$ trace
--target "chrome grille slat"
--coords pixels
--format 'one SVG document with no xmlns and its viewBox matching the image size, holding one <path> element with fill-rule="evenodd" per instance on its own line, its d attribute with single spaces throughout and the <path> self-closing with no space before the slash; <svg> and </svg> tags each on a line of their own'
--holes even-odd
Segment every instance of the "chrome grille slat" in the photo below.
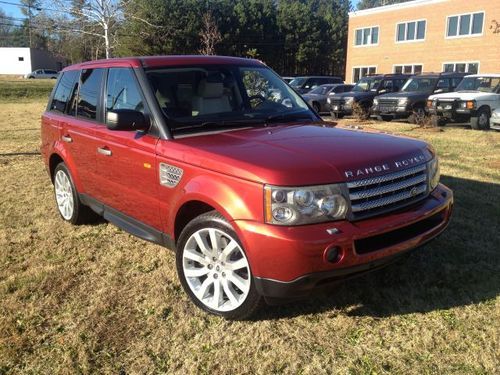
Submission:
<svg viewBox="0 0 500 375">
<path fill-rule="evenodd" d="M 352 210 L 354 213 L 367 210 L 381 207 L 396 203 L 404 200 L 418 196 L 426 192 L 427 188 L 428 187 L 424 184 L 415 187 L 416 190 L 412 193 L 412 191 L 404 191 L 400 193 L 393 195 L 388 196 L 380 199 L 372 200 L 357 204 L 352 204 Z"/>
<path fill-rule="evenodd" d="M 351 217 L 353 220 L 366 218 L 397 209 L 405 206 L 424 198 L 428 192 L 428 187 L 427 164 L 421 164 L 404 170 L 356 181 L 348 182 L 349 196 L 351 204 Z"/>
<path fill-rule="evenodd" d="M 356 181 L 348 182 L 347 185 L 349 189 L 354 188 L 371 185 L 378 184 L 384 182 L 393 180 L 415 174 L 426 170 L 426 165 L 424 164 L 412 168 L 406 169 L 402 171 L 397 172 L 376 177 Z"/>
<path fill-rule="evenodd" d="M 426 181 L 426 177 L 425 174 L 421 174 L 411 178 L 405 180 L 396 182 L 391 184 L 364 190 L 357 192 L 350 193 L 350 197 L 351 201 L 356 200 L 367 198 L 401 190 L 418 184 Z"/>
</svg>

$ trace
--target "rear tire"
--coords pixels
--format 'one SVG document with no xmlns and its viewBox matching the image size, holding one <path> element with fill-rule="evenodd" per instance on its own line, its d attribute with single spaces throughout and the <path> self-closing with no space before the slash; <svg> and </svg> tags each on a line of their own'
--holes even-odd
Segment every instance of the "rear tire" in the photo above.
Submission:
<svg viewBox="0 0 500 375">
<path fill-rule="evenodd" d="M 477 130 L 488 130 L 490 127 L 490 113 L 488 109 L 484 108 L 480 108 L 477 113 L 477 117 L 472 117 L 471 120 L 471 125 L 472 129 Z"/>
<path fill-rule="evenodd" d="M 176 264 L 178 276 L 185 291 L 193 302 L 200 308 L 212 314 L 221 316 L 231 320 L 242 320 L 247 318 L 257 311 L 263 302 L 263 298 L 257 292 L 248 259 L 241 243 L 234 230 L 224 217 L 214 210 L 197 217 L 187 224 L 179 237 L 176 255 Z"/>
<path fill-rule="evenodd" d="M 63 220 L 75 225 L 80 225 L 95 221 L 99 216 L 87 206 L 83 205 L 80 200 L 77 191 L 70 173 L 65 163 L 61 162 L 56 167 L 54 171 L 54 193 L 58 211 Z"/>
</svg>

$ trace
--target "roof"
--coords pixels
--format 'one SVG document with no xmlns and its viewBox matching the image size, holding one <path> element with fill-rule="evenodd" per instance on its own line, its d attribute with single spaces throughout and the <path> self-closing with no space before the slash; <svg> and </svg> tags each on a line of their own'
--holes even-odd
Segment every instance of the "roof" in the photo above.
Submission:
<svg viewBox="0 0 500 375">
<path fill-rule="evenodd" d="M 245 58 L 222 56 L 188 55 L 172 55 L 170 56 L 153 56 L 135 57 L 117 58 L 97 60 L 90 61 L 72 65 L 65 68 L 64 71 L 91 68 L 126 67 L 138 68 L 140 67 L 149 68 L 169 66 L 192 65 L 224 65 L 228 64 L 254 66 L 261 66 L 265 64 L 258 60 Z"/>
<path fill-rule="evenodd" d="M 415 7 L 423 6 L 451 1 L 452 0 L 414 0 L 410 1 L 377 7 L 368 9 L 360 10 L 349 12 L 349 17 L 355 17 L 368 15 L 399 10 L 400 9 L 405 9 Z"/>
<path fill-rule="evenodd" d="M 500 78 L 500 74 L 494 73 L 491 74 L 485 73 L 481 74 L 466 75 L 466 77 L 474 77 L 472 78 L 479 77 L 485 77 L 496 78 Z"/>
</svg>

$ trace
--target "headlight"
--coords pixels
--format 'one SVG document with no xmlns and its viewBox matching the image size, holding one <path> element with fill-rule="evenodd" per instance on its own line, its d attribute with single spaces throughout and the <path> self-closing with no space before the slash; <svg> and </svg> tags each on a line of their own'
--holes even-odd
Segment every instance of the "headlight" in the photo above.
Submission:
<svg viewBox="0 0 500 375">
<path fill-rule="evenodd" d="M 327 99 L 327 103 L 330 104 L 331 104 L 331 99 L 329 96 Z"/>
<path fill-rule="evenodd" d="M 437 156 L 435 156 L 428 164 L 429 186 L 429 191 L 433 191 L 437 186 L 439 183 L 440 178 L 440 174 L 439 161 Z"/>
<path fill-rule="evenodd" d="M 403 106 L 407 104 L 408 100 L 408 98 L 401 98 L 403 99 L 399 99 L 398 102 L 398 106 Z"/>
<path fill-rule="evenodd" d="M 374 106 L 375 105 L 378 105 L 379 103 L 378 97 L 377 99 L 376 97 L 373 101 Z"/>
<path fill-rule="evenodd" d="M 474 109 L 475 107 L 475 101 L 461 101 L 459 104 L 460 108 L 463 109 Z"/>
<path fill-rule="evenodd" d="M 348 204 L 342 193 L 342 185 L 338 184 L 325 185 L 306 187 L 281 187 L 265 185 L 265 214 L 267 223 L 279 225 L 299 225 L 324 222 L 328 221 L 344 219 L 348 210 Z"/>
<path fill-rule="evenodd" d="M 345 97 L 344 100 L 345 100 L 345 104 L 348 105 L 352 105 L 354 100 L 354 97 Z"/>
</svg>

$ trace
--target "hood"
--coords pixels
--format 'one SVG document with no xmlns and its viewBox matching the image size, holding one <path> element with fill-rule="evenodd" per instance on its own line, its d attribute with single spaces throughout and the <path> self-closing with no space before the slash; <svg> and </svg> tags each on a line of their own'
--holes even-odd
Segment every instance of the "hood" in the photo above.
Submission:
<svg viewBox="0 0 500 375">
<path fill-rule="evenodd" d="M 433 91 L 425 92 L 418 92 L 414 91 L 412 92 L 397 92 L 384 94 L 379 96 L 378 98 L 381 99 L 400 99 L 404 98 L 415 99 L 424 99 L 428 97 L 432 92 Z"/>
<path fill-rule="evenodd" d="M 375 91 L 358 92 L 350 91 L 352 92 L 347 92 L 335 95 L 336 98 L 355 97 L 353 98 L 357 101 L 367 98 L 373 98 L 378 95 Z"/>
<path fill-rule="evenodd" d="M 325 96 L 327 95 L 314 94 L 309 93 L 302 95 L 302 98 L 307 101 L 316 100 L 321 100 L 327 97 Z"/>
<path fill-rule="evenodd" d="M 314 125 L 280 125 L 273 127 L 263 127 L 192 136 L 159 143 L 158 152 L 166 157 L 232 176 L 260 183 L 289 186 L 299 186 L 340 182 L 360 179 L 392 172 L 425 162 L 432 157 L 425 142 L 412 139 L 376 133 L 370 133 L 353 130 L 330 128 Z"/>
<path fill-rule="evenodd" d="M 474 100 L 481 99 L 485 100 L 491 97 L 497 97 L 498 94 L 488 93 L 477 91 L 458 91 L 456 92 L 452 92 L 433 95 L 428 99 L 449 99 L 470 100 Z"/>
</svg>

